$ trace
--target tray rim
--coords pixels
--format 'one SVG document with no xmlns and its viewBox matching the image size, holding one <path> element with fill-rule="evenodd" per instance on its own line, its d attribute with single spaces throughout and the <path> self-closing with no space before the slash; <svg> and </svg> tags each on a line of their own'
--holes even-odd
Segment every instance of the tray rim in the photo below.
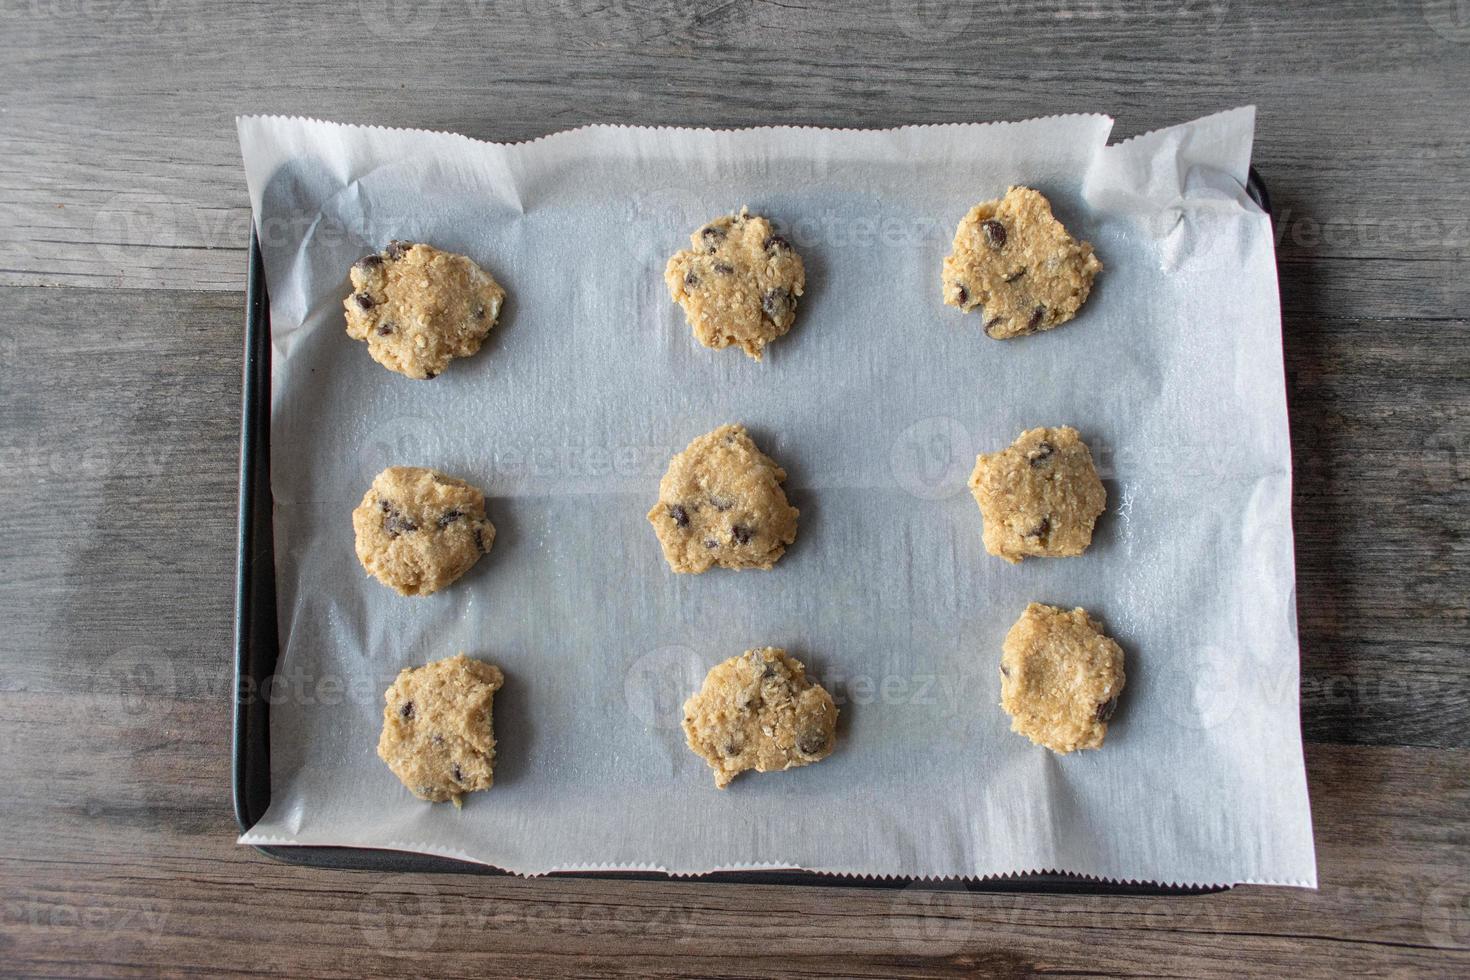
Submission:
<svg viewBox="0 0 1470 980">
<path fill-rule="evenodd" d="M 232 794 L 236 823 L 243 834 L 263 817 L 270 799 L 269 701 L 257 696 L 263 678 L 271 676 L 278 652 L 269 476 L 270 368 L 270 310 L 263 262 L 253 221 L 249 240 L 244 339 L 234 631 L 235 672 L 232 717 Z M 967 891 L 1098 895 L 1177 896 L 1206 894 L 1231 889 L 1231 885 L 1174 885 L 1149 882 L 1118 882 L 1065 873 L 1033 872 L 976 879 L 958 878 L 922 879 L 903 877 L 876 878 L 793 869 L 678 875 L 647 871 L 595 871 L 553 872 L 543 877 L 636 881 L 767 884 L 892 889 L 962 885 Z M 334 846 L 252 844 L 256 851 L 277 861 L 298 866 L 361 871 L 474 874 L 523 877 L 495 866 L 408 851 Z M 1244 190 L 1269 218 L 1273 216 L 1268 188 L 1253 165 Z"/>
</svg>

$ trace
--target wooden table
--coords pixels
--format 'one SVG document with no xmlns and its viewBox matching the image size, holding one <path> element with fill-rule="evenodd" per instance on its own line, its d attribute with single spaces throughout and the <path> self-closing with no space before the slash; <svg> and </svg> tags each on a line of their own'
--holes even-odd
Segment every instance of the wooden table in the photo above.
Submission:
<svg viewBox="0 0 1470 980">
<path fill-rule="evenodd" d="M 336 4 L 190 0 L 5 0 L 0 10 L 0 692 L 0 974 L 281 972 L 290 975 L 549 973 L 756 976 L 792 973 L 875 976 L 1029 972 L 1324 975 L 1470 972 L 1470 656 L 1470 329 L 1470 12 L 1455 0 L 1259 3 L 1242 0 L 1044 0 L 947 7 L 930 0 L 882 0 L 849 8 L 781 0 L 348 0 Z M 232 582 L 247 204 L 232 116 L 270 112 L 450 130 L 509 141 L 594 121 L 731 126 L 780 122 L 864 127 L 1110 110 L 1122 137 L 1244 102 L 1260 106 L 1256 162 L 1275 193 L 1295 471 L 1303 719 L 1322 882 L 1319 892 L 1251 887 L 1195 899 L 1115 898 L 364 874 L 295 869 L 236 846 L 229 792 Z"/>
</svg>

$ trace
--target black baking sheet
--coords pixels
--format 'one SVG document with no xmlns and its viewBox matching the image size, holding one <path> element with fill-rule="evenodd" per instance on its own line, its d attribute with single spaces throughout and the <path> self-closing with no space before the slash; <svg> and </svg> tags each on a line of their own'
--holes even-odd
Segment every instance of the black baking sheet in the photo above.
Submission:
<svg viewBox="0 0 1470 980">
<path fill-rule="evenodd" d="M 261 255 L 252 230 L 246 296 L 236 612 L 235 625 L 236 689 L 233 723 L 233 785 L 236 819 L 243 832 L 264 816 L 270 801 L 269 698 L 263 695 L 275 670 L 278 647 L 269 452 L 271 397 L 270 308 Z M 418 853 L 359 848 L 310 846 L 259 846 L 255 849 L 287 863 L 351 870 L 508 874 L 491 866 Z M 1036 873 L 962 882 L 971 891 L 1133 895 L 1196 894 L 1223 889 L 1111 882 L 1064 874 Z M 614 879 L 729 882 L 887 888 L 906 888 L 914 882 L 905 878 L 876 879 L 792 870 L 723 872 L 694 876 L 675 876 L 646 872 L 566 872 L 560 876 Z M 1269 215 L 1270 197 L 1257 171 L 1251 168 L 1246 192 Z"/>
</svg>

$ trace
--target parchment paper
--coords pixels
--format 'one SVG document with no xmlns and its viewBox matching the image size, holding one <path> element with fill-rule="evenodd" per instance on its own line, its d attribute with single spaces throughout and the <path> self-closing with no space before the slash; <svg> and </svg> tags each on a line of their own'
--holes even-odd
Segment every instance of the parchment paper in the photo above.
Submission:
<svg viewBox="0 0 1470 980">
<path fill-rule="evenodd" d="M 448 855 L 532 875 L 562 869 L 657 869 L 677 873 L 783 866 L 857 875 L 980 876 L 1045 869 L 1152 882 L 1316 884 L 1299 726 L 1289 452 L 1274 255 L 1269 220 L 1244 194 L 1255 112 L 1247 107 L 1107 147 L 1112 120 L 1100 115 L 878 131 L 585 128 L 517 145 L 268 116 L 238 120 L 247 178 L 268 272 L 273 328 L 272 476 L 282 657 L 271 693 L 271 809 L 241 842 L 372 846 Z M 960 216 L 1017 182 L 1044 190 L 1071 231 L 1093 242 L 1106 267 L 1078 321 L 1034 338 L 998 343 L 941 300 L 939 269 Z M 738 419 L 791 475 L 787 492 L 801 512 L 798 541 L 772 572 L 671 574 L 645 517 L 669 457 L 702 432 Z M 421 240 L 474 257 L 509 290 L 506 311 L 483 351 L 427 383 L 385 372 L 343 330 L 348 266 L 392 238 Z M 721 792 L 679 731 L 680 705 L 713 663 L 763 644 L 788 647 L 834 692 L 841 707 L 838 750 L 823 763 L 780 774 L 747 774 Z M 809 279 L 795 328 L 760 362 L 696 344 L 660 278 L 665 261 L 703 221 L 745 205 L 774 218 L 804 256 Z M 1009 732 L 996 670 L 1003 636 L 1030 600 L 1091 610 L 1126 650 L 1128 686 L 1102 750 L 1058 757 Z M 469 796 L 462 811 L 413 799 L 375 755 L 385 689 L 399 669 L 460 651 L 498 663 L 508 679 L 494 706 L 498 753 L 494 789 Z M 977 451 L 999 450 L 1028 426 L 1077 425 L 1102 467 L 1109 504 L 1085 557 L 1010 565 L 983 552 L 979 511 L 964 485 Z M 456 585 L 430 598 L 401 598 L 365 575 L 355 559 L 350 515 L 376 471 L 393 464 L 429 465 L 483 486 L 498 534 L 493 551 Z"/>
</svg>

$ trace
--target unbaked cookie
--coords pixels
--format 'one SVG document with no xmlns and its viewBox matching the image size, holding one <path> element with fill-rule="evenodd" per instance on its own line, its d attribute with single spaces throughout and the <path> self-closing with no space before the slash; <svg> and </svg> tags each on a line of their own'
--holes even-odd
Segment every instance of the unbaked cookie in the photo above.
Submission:
<svg viewBox="0 0 1470 980">
<path fill-rule="evenodd" d="M 385 469 L 376 478 L 352 516 L 358 557 L 366 571 L 404 596 L 430 595 L 455 581 L 493 546 L 495 526 L 486 518 L 483 492 L 470 484 L 426 468 L 400 466 Z"/>
<path fill-rule="evenodd" d="M 1123 651 L 1081 607 L 1070 612 L 1032 602 L 1004 639 L 1001 667 L 1001 705 L 1011 717 L 1011 731 L 1027 736 L 1032 742 L 1064 755 L 1078 749 L 1096 749 L 1102 744 L 1119 695 L 1126 682 Z"/>
<path fill-rule="evenodd" d="M 499 668 L 461 654 L 418 667 L 403 670 L 385 694 L 384 724 L 376 752 L 415 797 L 434 802 L 452 801 L 458 806 L 464 793 L 491 788 L 496 744 L 492 729 L 492 698 L 504 681 Z"/>
<path fill-rule="evenodd" d="M 770 569 L 795 539 L 798 510 L 789 504 L 780 484 L 787 478 L 784 470 L 758 449 L 741 424 L 728 424 L 693 440 L 685 450 L 673 457 L 660 484 L 659 501 L 646 515 L 654 527 L 669 566 L 678 573 L 702 573 L 713 565 L 735 569 L 755 568 Z"/>
<path fill-rule="evenodd" d="M 943 262 L 943 288 L 945 302 L 967 312 L 982 305 L 985 334 L 996 339 L 1005 339 L 1051 329 L 1073 319 L 1089 294 L 1095 277 L 1102 267 L 1090 243 L 1076 241 L 1053 215 L 1048 199 L 1031 188 L 1012 186 L 1004 197 L 977 205 L 959 223 L 950 254 Z"/>
<path fill-rule="evenodd" d="M 978 456 L 969 484 L 983 517 L 983 540 L 987 552 L 1015 564 L 1029 556 L 1066 557 L 1081 555 L 1090 544 L 1095 522 L 1106 506 L 1106 492 L 1094 466 L 1091 453 L 1074 428 L 1035 428 L 1022 433 L 1011 446 L 1000 452 Z"/>
<path fill-rule="evenodd" d="M 443 372 L 453 358 L 469 356 L 477 352 L 497 319 L 506 294 L 499 284 L 469 258 L 417 243 L 394 241 L 383 252 L 362 258 L 349 271 L 354 292 L 345 301 L 347 332 L 353 339 L 366 341 L 371 358 L 389 369 L 415 379 L 431 379 Z"/>
<path fill-rule="evenodd" d="M 723 789 L 738 774 L 751 768 L 760 772 L 779 771 L 823 760 L 833 749 L 838 710 L 827 690 L 806 678 L 804 666 L 781 649 L 769 647 L 750 651 L 712 667 L 699 692 L 686 700 L 682 725 L 689 747 L 713 768 L 716 786 Z"/>
<path fill-rule="evenodd" d="M 760 361 L 765 344 L 787 333 L 795 320 L 797 299 L 802 295 L 805 283 L 803 261 L 786 239 L 776 233 L 768 220 L 743 208 L 740 212 L 713 220 L 691 235 L 692 248 L 675 254 L 666 264 L 665 279 L 673 300 L 681 306 L 697 340 L 714 350 L 737 344 L 751 357 Z"/>
</svg>

